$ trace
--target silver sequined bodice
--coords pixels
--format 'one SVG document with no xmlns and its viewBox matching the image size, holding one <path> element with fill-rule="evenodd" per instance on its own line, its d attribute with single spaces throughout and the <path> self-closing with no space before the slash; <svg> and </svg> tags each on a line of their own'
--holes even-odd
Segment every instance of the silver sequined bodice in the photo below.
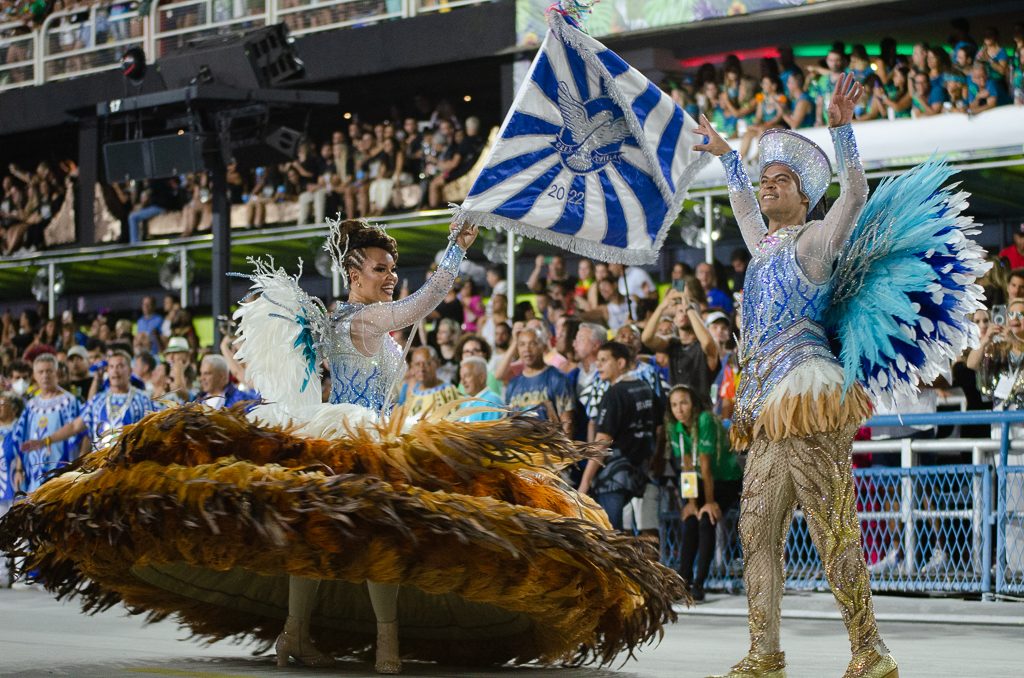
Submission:
<svg viewBox="0 0 1024 678">
<path fill-rule="evenodd" d="M 388 333 L 414 325 L 421 320 L 437 306 L 451 288 L 465 252 L 453 242 L 446 251 L 436 270 L 422 287 L 413 294 L 397 301 L 369 304 L 342 303 L 330 317 L 322 351 L 329 363 L 332 381 L 330 399 L 331 404 L 355 404 L 386 414 L 394 400 L 394 390 L 404 374 L 405 366 L 401 349 Z"/>
<path fill-rule="evenodd" d="M 372 356 L 365 356 L 354 346 L 351 333 L 352 318 L 364 305 L 344 303 L 340 305 L 331 317 L 335 335 L 328 349 L 328 360 L 331 376 L 330 402 L 334 404 L 345 403 L 359 405 L 380 412 L 404 374 L 404 364 L 401 347 L 389 336 L 385 336 L 378 352 Z"/>
<path fill-rule="evenodd" d="M 820 226 L 817 221 L 807 225 L 787 228 L 766 237 L 755 250 L 745 278 L 742 313 L 743 331 L 741 354 L 743 377 L 737 395 L 737 409 L 755 421 L 760 412 L 761 406 L 776 385 L 797 366 L 811 359 L 818 359 L 838 363 L 830 348 L 821 324 L 831 296 L 831 282 L 817 284 L 809 279 L 799 265 L 796 252 L 796 240 L 802 229 Z"/>
<path fill-rule="evenodd" d="M 752 254 L 745 281 L 742 306 L 741 379 L 738 387 L 734 422 L 749 426 L 756 422 L 767 399 L 781 382 L 798 367 L 812 361 L 821 361 L 818 366 L 838 368 L 832 374 L 841 375 L 841 367 L 832 352 L 821 323 L 832 297 L 831 273 L 837 254 L 846 242 L 866 201 L 868 189 L 851 126 L 830 127 L 841 189 L 840 195 L 822 220 L 780 229 L 769 235 L 754 191 L 738 153 L 734 151 L 721 156 L 726 173 L 731 203 L 744 240 Z M 800 157 L 790 158 L 789 166 L 803 167 L 805 163 Z M 821 171 L 828 172 L 827 163 L 820 163 Z M 830 174 L 819 178 L 827 185 Z"/>
</svg>

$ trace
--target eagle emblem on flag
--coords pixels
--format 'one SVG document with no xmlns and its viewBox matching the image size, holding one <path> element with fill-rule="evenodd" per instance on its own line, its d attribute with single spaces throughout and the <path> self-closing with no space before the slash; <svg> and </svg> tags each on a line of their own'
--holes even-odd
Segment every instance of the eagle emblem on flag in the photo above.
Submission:
<svg viewBox="0 0 1024 678">
<path fill-rule="evenodd" d="M 455 209 L 456 221 L 469 221 L 485 227 L 499 227 L 601 260 L 629 264 L 652 264 L 692 182 L 711 157 L 692 150 L 694 122 L 661 90 L 610 50 L 583 32 L 573 20 L 554 10 L 549 15 L 550 29 L 506 117 L 482 169 L 463 204 Z"/>
<path fill-rule="evenodd" d="M 566 167 L 579 174 L 585 174 L 600 169 L 621 155 L 619 150 L 626 139 L 631 137 L 623 112 L 605 95 L 583 103 L 576 99 L 565 82 L 559 82 L 557 105 L 563 118 L 563 126 L 552 143 L 559 152 Z"/>
</svg>

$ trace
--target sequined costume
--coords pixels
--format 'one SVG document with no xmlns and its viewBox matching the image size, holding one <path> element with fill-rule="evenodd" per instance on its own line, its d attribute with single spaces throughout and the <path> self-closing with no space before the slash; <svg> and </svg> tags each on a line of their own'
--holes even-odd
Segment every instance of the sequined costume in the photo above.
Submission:
<svg viewBox="0 0 1024 678">
<path fill-rule="evenodd" d="M 350 403 L 363 406 L 371 410 L 380 411 L 394 400 L 394 391 L 404 372 L 402 350 L 388 333 L 414 324 L 435 308 L 453 284 L 465 252 L 453 243 L 447 250 L 438 267 L 420 290 L 406 298 L 393 303 L 368 305 L 341 303 L 330 317 L 332 328 L 328 333 L 324 352 L 330 364 L 332 389 L 330 403 Z"/>
<path fill-rule="evenodd" d="M 839 166 L 841 195 L 823 220 L 787 227 L 768 235 L 752 186 L 735 151 L 721 157 L 728 173 L 730 198 L 745 241 L 752 254 L 745 280 L 742 312 L 743 328 L 740 349 L 741 380 L 738 386 L 731 433 L 736 449 L 745 449 L 758 434 L 773 440 L 832 431 L 863 420 L 870 408 L 868 399 L 859 387 L 843 395 L 844 376 L 842 366 L 832 352 L 822 323 L 832 297 L 832 268 L 840 248 L 846 241 L 867 198 L 867 186 L 850 126 L 832 129 Z M 824 192 L 828 178 L 822 186 L 801 186 L 819 199 Z M 816 168 L 816 175 L 832 176 L 827 166 Z M 804 156 L 789 160 L 795 164 L 807 164 Z"/>
<path fill-rule="evenodd" d="M 740 536 L 744 554 L 744 580 L 748 598 L 751 645 L 747 658 L 733 669 L 733 676 L 782 676 L 785 663 L 779 640 L 784 572 L 784 549 L 795 506 L 800 503 L 849 634 L 853 658 L 847 676 L 860 676 L 857 666 L 875 664 L 888 653 L 880 639 L 872 607 L 868 574 L 862 552 L 850 461 L 853 434 L 871 409 L 868 399 L 859 385 L 843 396 L 844 369 L 830 349 L 823 320 L 831 299 L 833 284 L 832 269 L 840 248 L 845 244 L 867 199 L 867 185 L 849 125 L 831 129 L 839 166 L 840 196 L 822 221 L 813 221 L 768 233 L 752 187 L 736 151 L 722 156 L 729 180 L 730 200 L 752 257 L 744 284 L 740 364 L 742 369 L 732 426 L 733 443 L 738 449 L 749 448 L 741 501 Z M 829 184 L 831 171 L 823 153 L 807 140 L 776 137 L 783 149 L 773 157 L 771 143 L 762 143 L 762 168 L 777 161 L 791 167 L 800 180 L 800 189 L 813 206 Z"/>
<path fill-rule="evenodd" d="M 405 300 L 368 305 L 343 304 L 333 314 L 301 290 L 297 280 L 269 264 L 256 266 L 253 294 L 238 311 L 243 342 L 237 355 L 265 401 L 246 414 L 236 409 L 211 410 L 195 404 L 159 412 L 125 429 L 115 445 L 88 455 L 72 470 L 50 480 L 0 519 L 0 548 L 24 555 L 26 569 L 57 595 L 80 596 L 87 611 L 122 603 L 158 619 L 171 615 L 198 635 L 212 640 L 233 637 L 273 642 L 288 612 L 289 581 L 292 576 L 320 580 L 310 627 L 320 649 L 339 655 L 362 654 L 373 648 L 378 622 L 365 584 L 397 585 L 398 630 L 403 657 L 467 664 L 608 662 L 657 636 L 673 616 L 672 603 L 686 595 L 676 574 L 659 564 L 653 547 L 611 530 L 600 508 L 561 483 L 557 472 L 594 454 L 567 439 L 556 426 L 522 414 L 482 423 L 459 423 L 458 402 L 417 419 L 389 406 L 403 367 L 401 352 L 387 332 L 413 324 L 436 306 L 450 287 L 464 253 L 453 243 L 429 283 Z M 334 380 L 330 403 L 320 403 L 319 365 L 326 358 Z"/>
</svg>

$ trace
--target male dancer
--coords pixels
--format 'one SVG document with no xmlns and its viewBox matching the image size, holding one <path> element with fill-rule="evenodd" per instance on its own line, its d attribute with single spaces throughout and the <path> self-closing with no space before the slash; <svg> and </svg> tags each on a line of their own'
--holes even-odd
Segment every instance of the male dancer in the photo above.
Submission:
<svg viewBox="0 0 1024 678">
<path fill-rule="evenodd" d="M 898 678 L 898 667 L 880 638 L 873 613 L 868 574 L 862 552 L 851 466 L 852 437 L 870 411 L 869 399 L 858 385 L 843 395 L 843 368 L 831 351 L 822 323 L 833 292 L 832 268 L 867 199 L 868 189 L 850 124 L 863 88 L 849 74 L 840 79 L 827 111 L 838 164 L 841 195 L 822 220 L 809 220 L 831 181 L 831 167 L 821 148 L 789 130 L 768 130 L 760 140 L 760 189 L 757 198 L 738 156 L 703 117 L 696 133 L 705 137 L 695 148 L 719 156 L 725 166 L 732 205 L 744 239 L 753 256 L 747 271 L 742 311 L 744 322 L 740 359 L 742 372 L 732 427 L 733 444 L 738 449 L 749 448 L 741 504 L 740 535 L 744 553 L 751 643 L 749 654 L 729 671 L 727 678 L 784 678 L 785 659 L 779 643 L 780 610 L 784 581 L 784 547 L 795 504 L 800 503 L 849 634 L 853 656 L 845 678 Z"/>
</svg>

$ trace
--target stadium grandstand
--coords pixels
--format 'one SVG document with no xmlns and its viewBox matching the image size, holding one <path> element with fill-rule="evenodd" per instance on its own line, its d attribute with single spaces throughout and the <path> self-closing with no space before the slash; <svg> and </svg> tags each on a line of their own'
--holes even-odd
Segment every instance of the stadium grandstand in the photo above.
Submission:
<svg viewBox="0 0 1024 678">
<path fill-rule="evenodd" d="M 152 396 L 185 402 L 208 390 L 200 374 L 207 353 L 225 353 L 232 385 L 252 388 L 234 355 L 232 313 L 251 282 L 224 272 L 251 272 L 247 257 L 271 256 L 290 273 L 302 268 L 301 286 L 331 308 L 346 296 L 345 281 L 323 248 L 329 218 L 365 219 L 385 226 L 401 249 L 399 296 L 416 290 L 443 267 L 453 205 L 462 203 L 482 169 L 544 37 L 546 0 L 17 0 L 0 8 L 0 400 L 31 395 L 31 360 L 44 351 L 59 355 L 62 383 L 83 400 L 96 386 L 71 355 L 106 366 L 106 347 L 125 346 L 139 362 L 133 373 Z M 864 87 L 852 122 L 870 189 L 931 158 L 943 157 L 953 166 L 992 269 L 982 280 L 988 307 L 975 314 L 981 346 L 962 355 L 916 398 L 879 404 L 853 446 L 857 501 L 873 592 L 987 599 L 1024 597 L 1024 411 L 1024 381 L 1019 377 L 1024 338 L 1024 7 L 1019 1 L 904 0 L 605 0 L 594 5 L 585 29 L 653 82 L 692 118 L 707 117 L 752 174 L 757 171 L 760 134 L 772 128 L 792 129 L 830 150 L 828 107 L 840 78 L 848 72 Z M 649 322 L 677 343 L 684 332 L 658 311 L 673 289 L 692 295 L 722 360 L 708 379 L 716 421 L 729 423 L 741 364 L 736 349 L 744 276 L 750 256 L 732 210 L 724 166 L 716 161 L 701 168 L 655 265 L 609 265 L 499 230 L 482 229 L 454 287 L 412 342 L 432 347 L 407 361 L 457 386 L 466 356 L 486 359 L 485 382 L 500 401 L 525 372 L 513 339 L 534 322 L 547 364 L 564 371 L 593 369 L 597 346 L 610 339 L 627 344 L 660 384 L 676 386 L 670 351 L 643 343 Z M 734 504 L 712 530 L 718 543 L 702 586 L 717 595 L 742 591 L 743 559 Z M 823 590 L 829 586 L 802 511 L 797 510 L 787 544 L 787 590 Z M 631 527 L 659 544 L 661 562 L 681 572 L 686 558 L 685 522 L 672 510 L 644 519 L 638 506 Z M 575 395 L 575 438 L 593 442 L 600 396 L 581 388 Z"/>
</svg>

